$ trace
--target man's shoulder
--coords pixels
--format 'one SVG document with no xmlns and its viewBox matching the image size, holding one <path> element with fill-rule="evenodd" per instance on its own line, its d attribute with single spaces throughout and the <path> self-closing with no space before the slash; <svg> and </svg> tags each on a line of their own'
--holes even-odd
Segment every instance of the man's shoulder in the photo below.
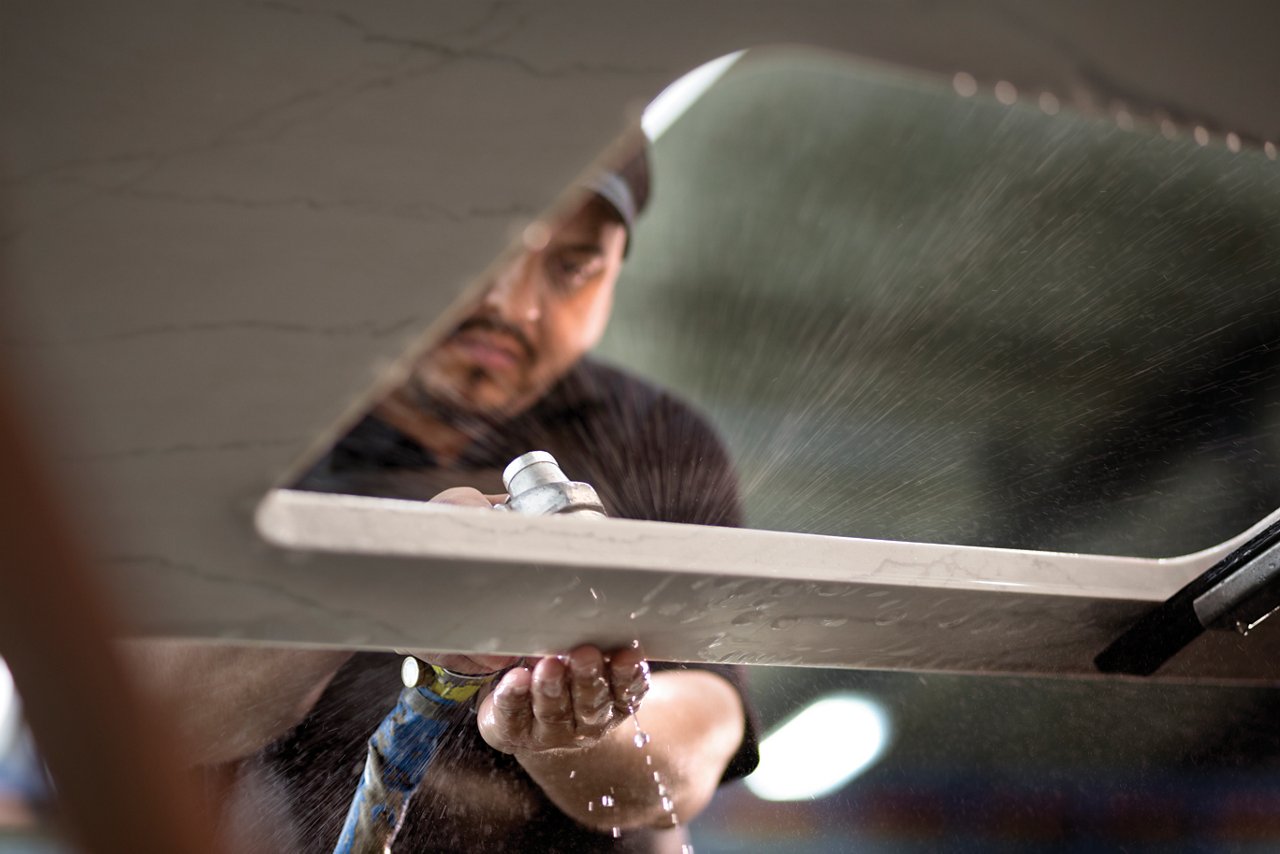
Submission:
<svg viewBox="0 0 1280 854">
<path fill-rule="evenodd" d="M 592 357 L 583 357 L 562 381 L 556 391 L 557 403 L 582 411 L 590 411 L 593 407 L 605 414 L 625 415 L 629 417 L 652 416 L 660 413 L 668 417 L 676 415 L 710 428 L 706 418 L 676 393 L 619 367 Z"/>
<path fill-rule="evenodd" d="M 612 514 L 634 519 L 733 526 L 742 520 L 736 479 L 727 449 L 711 423 L 677 395 L 620 368 L 592 359 L 583 359 L 562 382 L 552 406 L 559 410 L 548 421 L 558 425 L 557 441 L 548 444 L 575 461 L 575 471 L 594 485 Z"/>
<path fill-rule="evenodd" d="M 624 369 L 593 357 L 583 357 L 574 366 L 561 383 L 566 391 L 586 396 L 608 396 L 620 393 L 631 394 L 655 399 L 663 393 L 656 385 Z"/>
</svg>

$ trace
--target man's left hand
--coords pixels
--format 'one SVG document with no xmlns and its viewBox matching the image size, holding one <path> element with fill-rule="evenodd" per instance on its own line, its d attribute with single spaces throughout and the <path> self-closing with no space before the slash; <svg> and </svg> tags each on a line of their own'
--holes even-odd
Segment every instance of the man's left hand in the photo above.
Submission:
<svg viewBox="0 0 1280 854">
<path fill-rule="evenodd" d="M 578 646 L 567 656 L 544 657 L 531 667 L 518 667 L 508 672 L 480 705 L 478 719 L 481 736 L 496 750 L 512 754 L 591 747 L 638 708 L 649 686 L 649 667 L 638 645 L 617 650 L 606 656 L 596 646 Z"/>
</svg>

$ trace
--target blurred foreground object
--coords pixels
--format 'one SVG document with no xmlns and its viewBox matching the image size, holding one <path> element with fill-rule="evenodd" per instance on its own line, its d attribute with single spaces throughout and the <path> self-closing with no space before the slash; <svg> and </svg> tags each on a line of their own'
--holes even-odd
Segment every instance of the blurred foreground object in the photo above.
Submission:
<svg viewBox="0 0 1280 854">
<path fill-rule="evenodd" d="M 0 651 L 11 670 L 33 734 L 57 787 L 60 816 L 79 849 L 86 852 L 158 852 L 215 852 L 211 825 L 197 806 L 192 781 L 183 779 L 178 771 L 176 741 L 143 704 L 115 654 L 111 641 L 120 631 L 86 562 L 80 543 L 27 428 L 14 383 L 0 369 L 0 445 L 7 455 L 0 484 L 0 605 Z"/>
</svg>

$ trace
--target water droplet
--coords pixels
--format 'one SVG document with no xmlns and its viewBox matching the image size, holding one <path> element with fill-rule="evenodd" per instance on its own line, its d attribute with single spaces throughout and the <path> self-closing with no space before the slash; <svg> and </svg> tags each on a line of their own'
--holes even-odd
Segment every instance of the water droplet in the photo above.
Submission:
<svg viewBox="0 0 1280 854">
<path fill-rule="evenodd" d="M 603 807 L 610 808 L 614 807 L 615 803 L 613 797 L 609 795 L 603 795 L 600 799 L 601 804 Z"/>
<path fill-rule="evenodd" d="M 645 760 L 646 758 L 646 765 L 652 765 L 652 756 L 650 755 L 646 755 Z"/>
<path fill-rule="evenodd" d="M 997 100 L 1004 105 L 1013 105 L 1017 100 L 1017 89 L 1011 82 L 1002 80 L 996 83 L 994 89 L 994 93 Z"/>
<path fill-rule="evenodd" d="M 771 628 L 778 630 L 790 628 L 801 622 L 798 617 L 781 617 L 772 621 Z"/>
<path fill-rule="evenodd" d="M 681 847 L 681 854 L 695 854 L 693 845 L 685 843 Z"/>
<path fill-rule="evenodd" d="M 637 749 L 641 749 L 647 745 L 650 741 L 650 736 L 645 732 L 641 731 L 637 731 L 633 738 L 633 742 Z"/>
<path fill-rule="evenodd" d="M 616 826 L 612 828 L 612 834 L 613 838 L 620 838 L 621 834 L 621 828 Z"/>
<path fill-rule="evenodd" d="M 672 810 L 674 805 L 672 800 L 668 797 L 663 797 L 661 801 L 662 809 L 669 812 Z"/>
<path fill-rule="evenodd" d="M 1231 152 L 1236 153 L 1240 151 L 1242 146 L 1240 137 L 1235 132 L 1229 132 L 1226 136 L 1226 143 L 1227 147 Z"/>
<path fill-rule="evenodd" d="M 984 617 L 979 617 L 975 623 L 971 623 L 969 627 L 969 633 L 975 635 L 988 633 L 998 630 L 1001 626 L 1001 622 L 999 617 L 989 615 Z"/>
<path fill-rule="evenodd" d="M 1049 92 L 1042 92 L 1039 97 L 1039 105 L 1041 110 L 1048 115 L 1055 115 L 1059 112 L 1060 106 L 1059 99 L 1053 94 Z"/>
<path fill-rule="evenodd" d="M 656 784 L 661 781 L 661 774 L 657 771 L 653 771 L 653 778 Z"/>
<path fill-rule="evenodd" d="M 1210 140 L 1210 135 L 1208 130 L 1203 126 L 1199 126 L 1194 127 L 1193 136 L 1198 145 L 1207 146 Z"/>
<path fill-rule="evenodd" d="M 634 620 L 637 618 L 637 613 L 633 611 L 629 613 L 629 619 Z"/>
<path fill-rule="evenodd" d="M 594 588 L 589 588 L 592 598 L 599 601 L 600 596 Z"/>
<path fill-rule="evenodd" d="M 670 816 L 672 825 L 676 825 L 680 822 L 676 813 L 672 812 Z"/>
<path fill-rule="evenodd" d="M 953 78 L 953 86 L 956 92 L 963 97 L 970 97 L 977 93 L 978 88 L 976 80 L 972 75 L 965 72 L 957 72 Z"/>
<path fill-rule="evenodd" d="M 848 620 L 847 618 L 839 617 L 824 617 L 819 619 L 819 624 L 824 627 L 831 628 L 836 628 L 847 624 Z"/>
<path fill-rule="evenodd" d="M 569 773 L 569 779 L 574 779 L 576 775 L 576 770 L 571 770 Z"/>
<path fill-rule="evenodd" d="M 1273 161 L 1277 159 L 1277 147 L 1275 143 L 1270 141 L 1264 143 L 1263 148 L 1266 156 Z"/>
<path fill-rule="evenodd" d="M 667 796 L 667 789 L 664 784 L 659 783 L 657 787 L 657 793 L 661 796 Z"/>
<path fill-rule="evenodd" d="M 593 802 L 588 802 L 587 808 L 589 812 L 595 811 L 594 810 L 594 802 L 592 801 Z"/>
<path fill-rule="evenodd" d="M 905 619 L 907 615 L 906 609 L 888 612 L 880 615 L 875 619 L 875 625 L 883 627 L 895 624 Z"/>
</svg>

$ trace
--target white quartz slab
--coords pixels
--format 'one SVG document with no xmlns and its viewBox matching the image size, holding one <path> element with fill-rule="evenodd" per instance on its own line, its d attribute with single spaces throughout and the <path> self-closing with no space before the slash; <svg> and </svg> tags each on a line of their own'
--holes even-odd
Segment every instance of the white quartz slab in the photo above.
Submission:
<svg viewBox="0 0 1280 854">
<path fill-rule="evenodd" d="M 404 632 L 406 645 L 525 654 L 552 652 L 588 640 L 610 647 L 639 638 L 656 658 L 747 663 L 944 670 L 1093 674 L 1092 658 L 1145 609 L 1163 601 L 1280 514 L 1216 548 L 1175 559 L 1158 560 L 883 541 L 624 520 L 533 517 L 418 502 L 280 490 L 259 508 L 258 525 L 270 541 L 325 566 L 339 554 L 359 559 L 381 596 L 374 634 L 395 643 L 388 630 Z M 1274 671 L 1256 640 L 1244 655 L 1234 637 L 1217 631 L 1199 649 L 1175 662 L 1164 675 L 1260 678 Z M 1218 661 L 1223 649 L 1232 649 L 1232 658 Z"/>
</svg>

